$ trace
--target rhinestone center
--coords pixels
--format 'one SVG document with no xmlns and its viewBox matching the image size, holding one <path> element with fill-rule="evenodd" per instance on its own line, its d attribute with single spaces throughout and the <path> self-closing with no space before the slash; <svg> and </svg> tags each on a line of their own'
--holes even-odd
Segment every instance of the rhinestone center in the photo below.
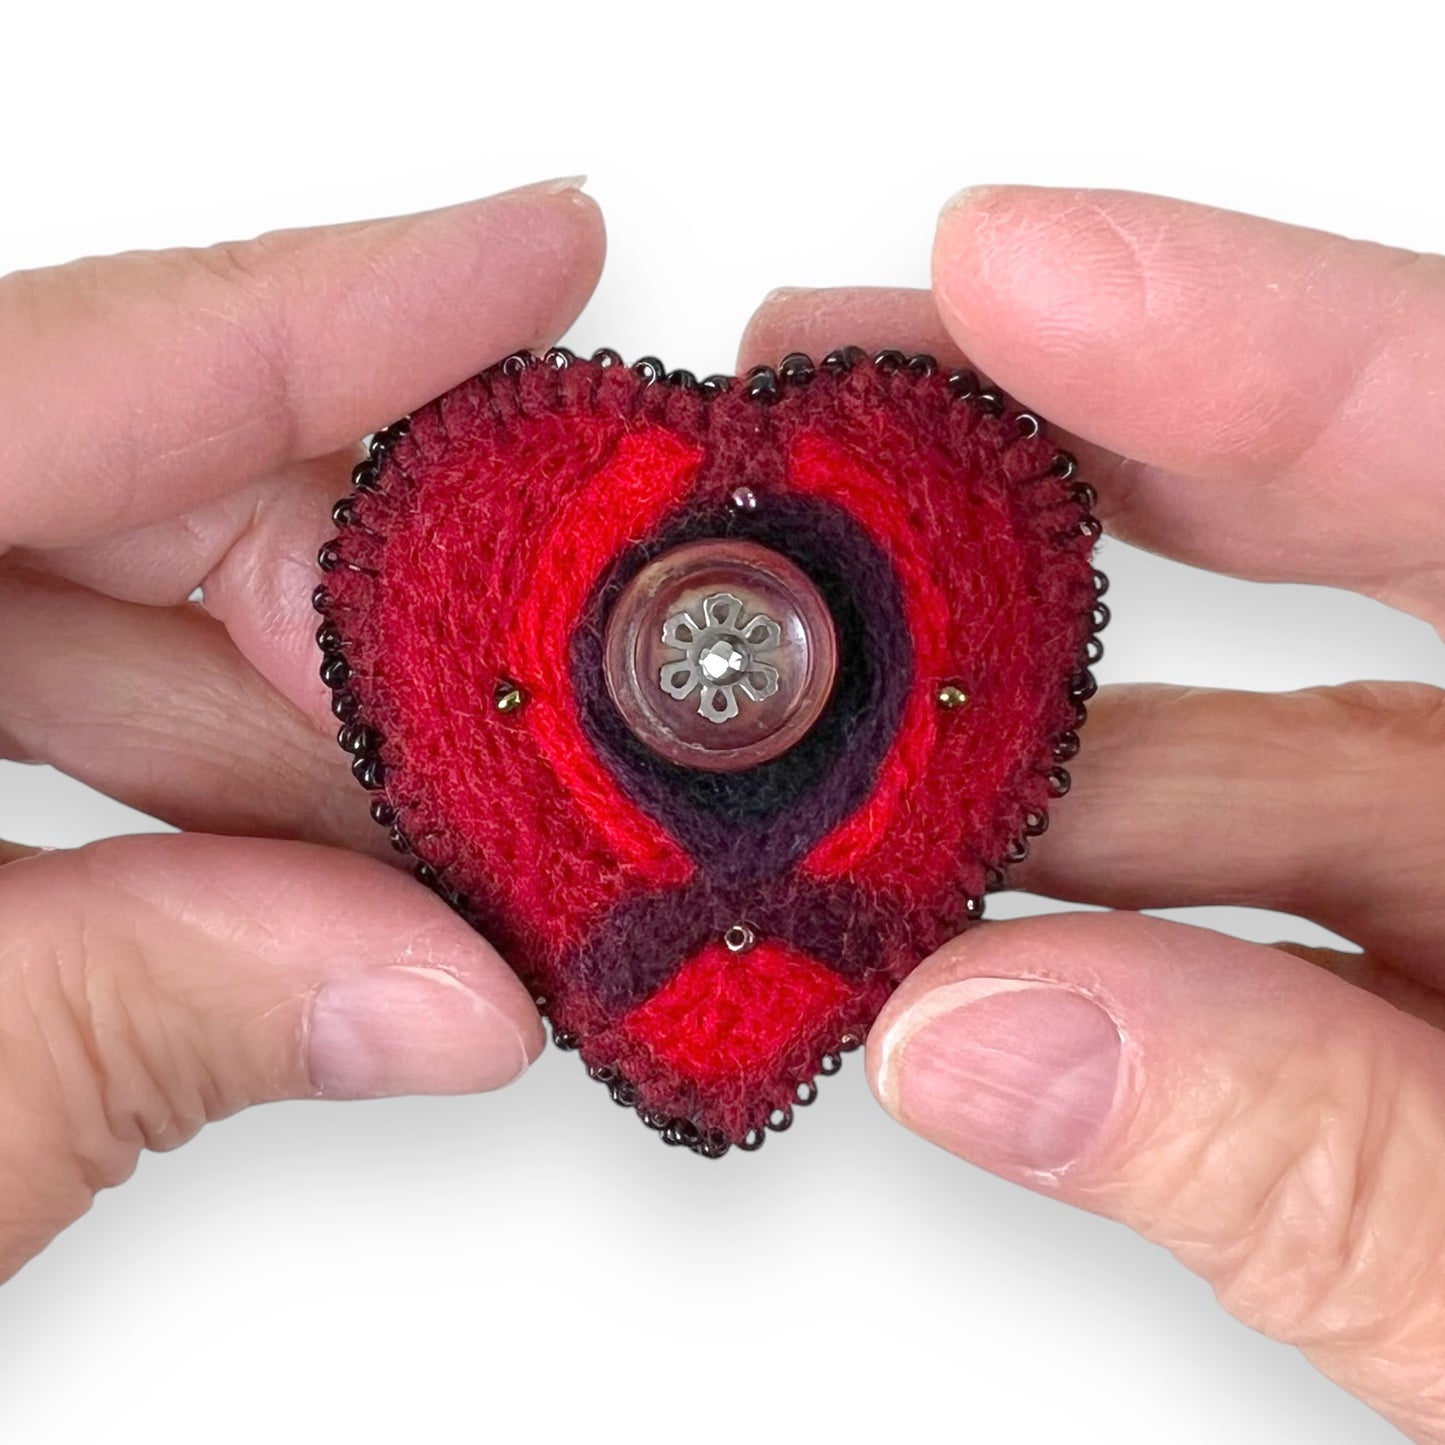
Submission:
<svg viewBox="0 0 1445 1445">
<path fill-rule="evenodd" d="M 747 670 L 750 660 L 746 652 L 740 650 L 738 640 L 734 638 L 721 638 L 705 648 L 699 655 L 699 666 L 706 680 L 716 684 L 736 682 Z"/>
</svg>

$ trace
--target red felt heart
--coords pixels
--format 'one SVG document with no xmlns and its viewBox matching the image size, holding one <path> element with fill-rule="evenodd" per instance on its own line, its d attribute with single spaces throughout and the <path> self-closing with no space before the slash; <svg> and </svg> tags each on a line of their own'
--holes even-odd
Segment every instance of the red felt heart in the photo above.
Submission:
<svg viewBox="0 0 1445 1445">
<path fill-rule="evenodd" d="M 335 515 L 342 532 L 322 553 L 323 670 L 357 778 L 380 795 L 372 809 L 429 884 L 495 941 L 536 994 L 560 1044 L 579 1048 L 592 1073 L 669 1140 L 708 1154 L 762 1142 L 863 1037 L 888 994 L 922 957 L 982 916 L 982 898 L 1045 826 L 1047 801 L 1065 792 L 1104 619 L 1091 493 L 1030 414 L 1013 412 L 969 372 L 941 373 L 929 358 L 843 350 L 815 365 L 799 355 L 736 382 L 564 352 L 511 357 L 379 434 Z M 669 548 L 716 541 L 745 542 L 786 558 L 816 586 L 837 631 L 837 676 L 816 723 L 780 756 L 733 772 L 702 771 L 660 755 L 621 713 L 603 678 L 606 623 L 629 581 Z"/>
</svg>

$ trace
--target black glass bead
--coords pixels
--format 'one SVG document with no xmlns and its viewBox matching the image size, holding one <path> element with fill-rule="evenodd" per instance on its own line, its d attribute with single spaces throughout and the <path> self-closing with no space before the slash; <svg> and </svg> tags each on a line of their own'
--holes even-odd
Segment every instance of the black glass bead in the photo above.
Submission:
<svg viewBox="0 0 1445 1445">
<path fill-rule="evenodd" d="M 856 346 L 847 346 L 830 352 L 824 357 L 821 364 L 824 369 L 837 373 L 850 371 L 866 359 L 866 353 Z"/>
<path fill-rule="evenodd" d="M 811 358 L 804 353 L 794 352 L 784 357 L 778 368 L 778 374 L 790 384 L 801 385 L 811 380 L 814 374 L 814 368 Z"/>
<path fill-rule="evenodd" d="M 354 759 L 352 766 L 352 774 L 364 788 L 371 791 L 379 790 L 384 784 L 385 770 L 380 758 L 374 754 L 365 754 Z"/>
<path fill-rule="evenodd" d="M 779 394 L 778 376 L 770 367 L 757 367 L 748 373 L 746 384 L 746 394 L 752 399 L 766 403 L 775 400 Z"/>
</svg>

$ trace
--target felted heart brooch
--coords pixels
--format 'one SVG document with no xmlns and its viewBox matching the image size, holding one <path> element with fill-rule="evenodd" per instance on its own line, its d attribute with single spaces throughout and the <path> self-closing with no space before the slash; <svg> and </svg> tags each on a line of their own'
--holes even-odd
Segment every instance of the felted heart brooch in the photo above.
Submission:
<svg viewBox="0 0 1445 1445">
<path fill-rule="evenodd" d="M 1015 410 L 968 371 L 942 371 L 930 357 L 847 349 L 704 382 L 647 358 L 628 368 L 613 352 L 516 354 L 377 434 L 334 516 L 340 535 L 320 553 L 323 669 L 352 769 L 418 876 L 493 941 L 531 989 L 560 1047 L 578 1049 L 590 1073 L 667 1141 L 713 1157 L 782 1129 L 863 1037 L 891 991 L 923 957 L 982 917 L 984 899 L 1045 827 L 1048 802 L 1065 794 L 1106 619 L 1091 492 L 1033 415 Z"/>
</svg>

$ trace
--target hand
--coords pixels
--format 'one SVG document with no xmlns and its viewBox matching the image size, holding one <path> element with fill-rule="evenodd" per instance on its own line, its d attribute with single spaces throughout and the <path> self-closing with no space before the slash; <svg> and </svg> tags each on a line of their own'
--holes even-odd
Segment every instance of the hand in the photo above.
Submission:
<svg viewBox="0 0 1445 1445">
<path fill-rule="evenodd" d="M 346 492 L 359 438 L 517 348 L 547 345 L 569 325 L 597 279 L 603 246 L 599 212 L 569 181 L 417 216 L 277 235 L 209 250 L 125 255 L 0 279 L 0 394 L 7 399 L 0 472 L 0 757 L 47 762 L 159 818 L 209 836 L 127 837 L 64 853 L 0 845 L 0 1280 L 86 1209 L 95 1191 L 129 1176 L 143 1147 L 173 1148 L 207 1121 L 267 1099 L 474 1091 L 520 1075 L 544 1042 L 533 1001 L 492 950 L 438 900 L 397 870 L 352 852 L 386 847 L 339 753 L 319 678 L 309 599 L 332 502 Z"/>
<path fill-rule="evenodd" d="M 1218 903 L 1257 905 L 1313 919 L 1362 946 L 1363 955 L 1257 945 L 1125 912 L 1040 918 L 983 926 L 926 961 L 885 1010 L 867 1043 L 870 1078 L 883 1104 L 913 1130 L 1002 1176 L 1124 1222 L 1174 1251 L 1245 1322 L 1302 1348 L 1315 1364 L 1423 1443 L 1445 1441 L 1445 1019 L 1445 695 L 1427 686 L 1360 683 L 1275 696 L 1144 685 L 1103 689 L 1093 704 L 1071 796 L 1016 881 L 1057 897 L 1124 910 Z M 1445 261 L 1146 196 L 1001 187 L 963 193 L 942 216 L 932 292 L 775 292 L 751 322 L 741 365 L 852 342 L 963 356 L 1015 396 L 1067 429 L 1109 531 L 1169 556 L 1241 577 L 1350 587 L 1445 626 Z"/>
</svg>

